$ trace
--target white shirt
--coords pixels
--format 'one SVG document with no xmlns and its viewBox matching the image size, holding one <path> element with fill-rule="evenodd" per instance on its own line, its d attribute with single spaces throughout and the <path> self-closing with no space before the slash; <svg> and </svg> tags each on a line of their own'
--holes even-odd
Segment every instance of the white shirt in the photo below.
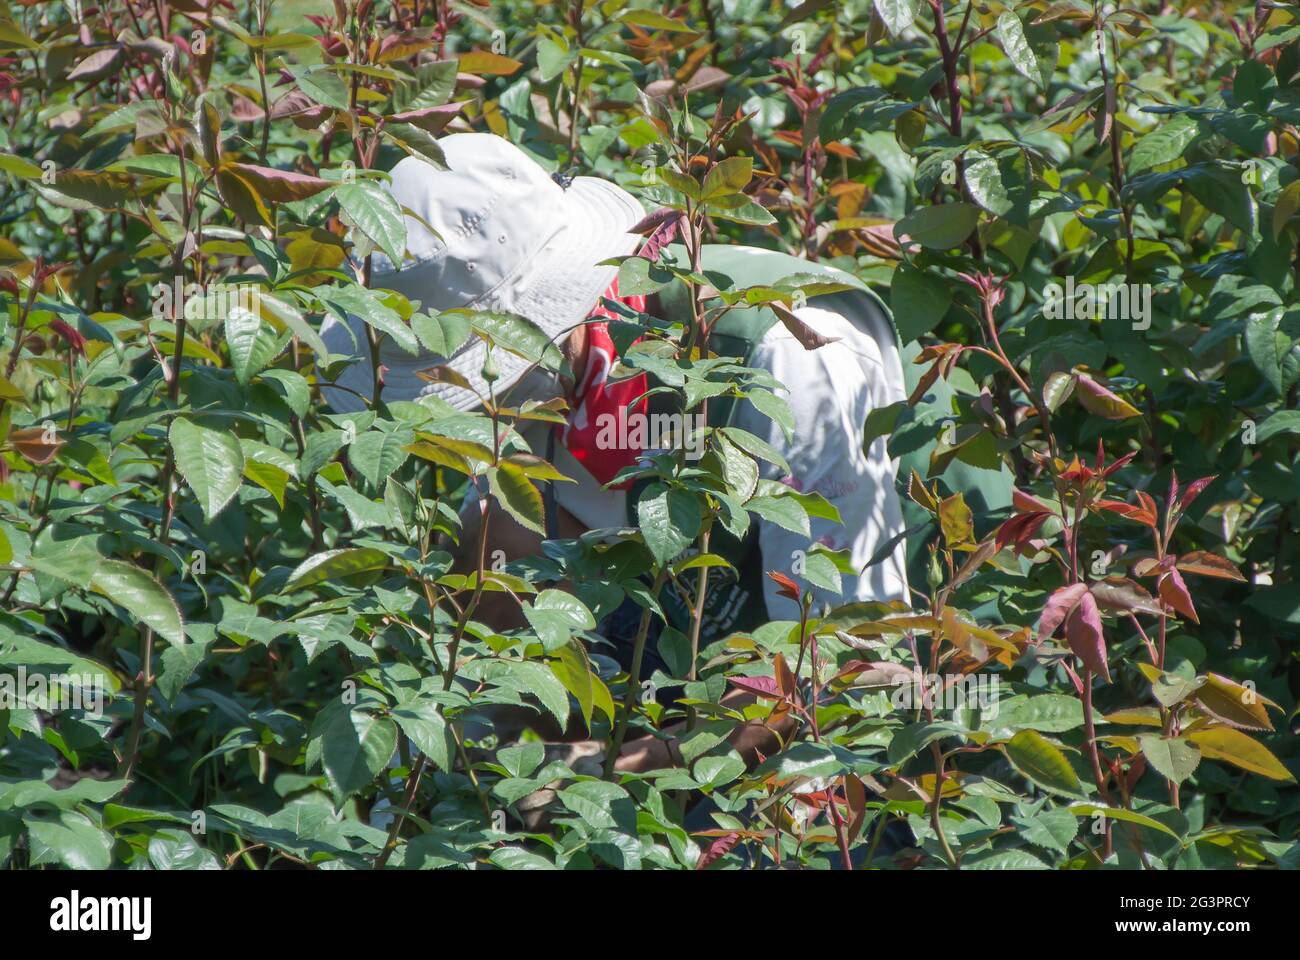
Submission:
<svg viewBox="0 0 1300 960">
<path fill-rule="evenodd" d="M 768 442 L 786 458 L 791 472 L 783 477 L 775 466 L 764 464 L 763 477 L 783 481 L 801 492 L 818 492 L 838 509 L 843 524 L 811 517 L 811 541 L 836 550 L 847 549 L 858 576 L 842 575 L 842 601 L 908 599 L 905 544 L 901 539 L 887 559 L 868 569 L 865 565 L 884 543 L 903 532 L 902 511 L 895 485 L 896 466 L 888 456 L 885 437 L 876 439 L 865 454 L 862 446 L 863 428 L 869 412 L 906 398 L 902 368 L 891 329 L 863 295 L 863 320 L 875 335 L 867 335 L 840 313 L 810 305 L 795 311 L 798 317 L 822 335 L 840 339 L 815 350 L 808 351 L 779 323 L 773 325 L 756 347 L 750 365 L 767 370 L 788 389 L 784 396 L 791 408 L 796 427 L 789 441 L 780 426 L 745 402 L 738 407 L 733 424 Z M 589 529 L 627 525 L 626 491 L 604 490 L 562 446 L 557 444 L 555 466 L 577 483 L 555 483 L 556 501 Z M 826 592 L 792 573 L 796 551 L 808 551 L 810 539 L 756 517 L 764 570 L 782 571 L 821 596 Z M 798 619 L 797 604 L 777 594 L 777 584 L 764 577 L 765 601 L 769 616 L 779 619 Z M 545 452 L 544 434 L 527 437 L 537 453 Z"/>
</svg>

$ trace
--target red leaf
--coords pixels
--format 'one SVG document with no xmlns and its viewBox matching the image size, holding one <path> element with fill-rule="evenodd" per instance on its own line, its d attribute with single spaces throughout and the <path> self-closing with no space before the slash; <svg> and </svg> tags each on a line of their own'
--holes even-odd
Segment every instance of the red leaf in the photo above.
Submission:
<svg viewBox="0 0 1300 960">
<path fill-rule="evenodd" d="M 1191 483 L 1182 494 L 1178 501 L 1177 511 L 1183 512 L 1200 494 L 1211 483 L 1217 478 L 1217 474 L 1201 478 Z"/>
<path fill-rule="evenodd" d="M 265 199 L 275 202 L 291 202 L 307 198 L 336 185 L 330 181 L 290 171 L 250 164 L 230 163 L 225 166 L 251 186 Z"/>
<path fill-rule="evenodd" d="M 1109 673 L 1106 649 L 1099 609 L 1093 595 L 1086 591 L 1066 621 L 1066 633 L 1069 647 L 1093 673 L 1100 675 L 1109 683 L 1111 679 Z"/>
<path fill-rule="evenodd" d="M 1140 612 L 1158 616 L 1161 612 L 1161 607 L 1145 588 L 1133 580 L 1122 577 L 1110 577 L 1094 582 L 1090 585 L 1090 591 L 1099 606 L 1117 613 L 1129 614 Z"/>
<path fill-rule="evenodd" d="M 996 546 L 999 550 L 1008 543 L 1014 542 L 1019 546 L 1032 537 L 1051 515 L 1049 512 L 1037 511 L 1012 517 L 998 528 L 995 539 Z"/>
<path fill-rule="evenodd" d="M 1157 505 L 1153 497 L 1143 491 L 1138 491 L 1136 495 L 1143 508 L 1148 514 L 1154 518 L 1158 518 L 1159 510 Z"/>
<path fill-rule="evenodd" d="M 1155 528 L 1156 523 L 1156 516 L 1144 507 L 1133 505 L 1120 501 L 1104 499 L 1095 502 L 1095 507 L 1113 512 L 1139 523 Z"/>
<path fill-rule="evenodd" d="M 49 325 L 69 346 L 72 350 L 85 357 L 86 338 L 78 331 L 61 319 L 54 319 Z"/>
<path fill-rule="evenodd" d="M 774 661 L 776 684 L 778 689 L 784 698 L 796 703 L 801 702 L 798 689 L 798 682 L 782 654 L 778 654 Z"/>
<path fill-rule="evenodd" d="M 652 262 L 657 262 L 662 249 L 676 238 L 684 213 L 670 208 L 661 208 L 644 218 L 627 232 L 647 236 L 638 254 Z"/>
<path fill-rule="evenodd" d="M 1076 583 L 1058 588 L 1051 596 L 1045 606 L 1038 625 L 1038 640 L 1041 641 L 1051 637 L 1068 614 L 1088 591 L 1087 583 Z"/>
<path fill-rule="evenodd" d="M 1178 612 L 1199 625 L 1199 618 L 1194 607 L 1192 598 L 1177 568 L 1168 571 L 1158 582 L 1158 592 L 1161 599 Z"/>
<path fill-rule="evenodd" d="M 735 847 L 741 836 L 738 832 L 731 832 L 720 838 L 710 845 L 708 849 L 702 854 L 697 862 L 696 870 L 703 870 Z"/>
<path fill-rule="evenodd" d="M 66 75 L 68 80 L 80 80 L 84 82 L 95 82 L 108 76 L 116 71 L 125 54 L 122 46 L 114 45 L 91 54 L 84 59 Z"/>
<path fill-rule="evenodd" d="M 774 699 L 782 699 L 782 694 L 774 677 L 758 676 L 751 677 L 728 677 L 729 681 L 735 686 L 757 696 Z"/>
<path fill-rule="evenodd" d="M 779 585 L 778 594 L 799 602 L 801 598 L 801 591 L 798 585 L 788 576 L 783 573 L 776 571 L 768 571 L 767 576 Z"/>
<path fill-rule="evenodd" d="M 769 307 L 777 316 L 783 325 L 807 351 L 815 350 L 840 339 L 839 337 L 828 337 L 816 330 L 802 319 L 793 311 L 780 302 L 771 302 Z"/>
<path fill-rule="evenodd" d="M 8 439 L 13 449 L 30 462 L 39 466 L 50 462 L 58 453 L 65 441 L 57 437 L 57 433 L 52 437 L 48 437 L 45 427 L 39 426 L 12 430 L 9 434 Z"/>
<path fill-rule="evenodd" d="M 1176 566 L 1182 572 L 1242 582 L 1246 582 L 1246 578 L 1231 561 L 1224 557 L 1205 551 L 1193 551 L 1178 557 Z"/>
<path fill-rule="evenodd" d="M 1070 663 L 1064 662 L 1063 666 L 1078 696 L 1082 697 L 1084 693 L 1082 681 Z"/>
<path fill-rule="evenodd" d="M 1077 387 L 1075 394 L 1081 405 L 1091 413 L 1106 419 L 1119 420 L 1139 416 L 1141 412 L 1113 392 L 1085 374 L 1079 374 L 1076 381 Z"/>
<path fill-rule="evenodd" d="M 1138 451 L 1134 451 L 1119 458 L 1103 469 L 1102 474 L 1103 477 L 1109 477 L 1132 460 L 1137 455 Z"/>
<path fill-rule="evenodd" d="M 463 108 L 467 101 L 462 101 L 408 111 L 391 116 L 389 120 L 396 122 L 408 123 L 420 128 L 431 134 L 438 134 Z"/>
<path fill-rule="evenodd" d="M 1149 576 L 1162 573 L 1172 568 L 1176 559 L 1173 555 L 1166 555 L 1162 560 L 1154 557 L 1146 557 L 1139 560 L 1133 565 L 1133 571 L 1136 576 Z"/>
<path fill-rule="evenodd" d="M 1013 488 L 1013 507 L 1020 512 L 1029 512 L 1042 511 L 1051 512 L 1050 505 L 1018 488 Z"/>
<path fill-rule="evenodd" d="M 1127 777 L 1127 792 L 1130 796 L 1134 791 L 1139 781 L 1147 769 L 1147 762 L 1144 754 L 1138 753 L 1131 762 Z"/>
<path fill-rule="evenodd" d="M 1070 483 L 1088 483 L 1096 474 L 1092 469 L 1081 463 L 1076 454 L 1072 460 L 1060 474 L 1060 478 Z"/>
</svg>

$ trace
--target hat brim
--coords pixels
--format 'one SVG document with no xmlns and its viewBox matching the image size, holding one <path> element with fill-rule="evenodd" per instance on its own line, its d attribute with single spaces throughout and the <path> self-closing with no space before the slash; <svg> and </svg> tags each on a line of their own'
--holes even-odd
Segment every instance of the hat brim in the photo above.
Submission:
<svg viewBox="0 0 1300 960">
<path fill-rule="evenodd" d="M 533 322 L 556 343 L 589 315 L 617 272 L 617 267 L 599 265 L 601 261 L 635 252 L 641 238 L 627 231 L 645 215 L 641 203 L 617 185 L 599 178 L 575 177 L 566 190 L 558 212 L 565 223 L 527 264 L 493 290 L 464 307 L 515 313 Z M 380 348 L 385 400 L 415 400 L 432 395 L 462 411 L 480 406 L 480 396 L 488 396 L 488 385 L 481 374 L 487 345 L 476 337 L 449 358 L 423 351 L 412 357 L 386 338 Z M 330 314 L 322 325 L 321 335 L 330 353 L 359 355 L 361 359 L 345 368 L 335 382 L 343 391 L 323 381 L 322 395 L 337 412 L 350 413 L 364 409 L 373 389 L 369 348 L 362 320 L 350 315 L 347 325 Z M 515 384 L 533 364 L 525 358 L 500 349 L 495 356 L 500 375 L 492 388 L 499 394 Z M 430 382 L 418 377 L 418 372 L 438 365 L 449 365 L 468 381 L 473 391 L 444 382 Z M 382 275 L 372 281 L 375 287 L 383 287 Z"/>
</svg>

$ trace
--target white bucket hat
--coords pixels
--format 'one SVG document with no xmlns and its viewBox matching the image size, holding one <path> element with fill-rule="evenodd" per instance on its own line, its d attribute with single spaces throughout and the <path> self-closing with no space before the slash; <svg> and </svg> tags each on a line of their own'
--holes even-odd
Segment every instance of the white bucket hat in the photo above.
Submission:
<svg viewBox="0 0 1300 960">
<path fill-rule="evenodd" d="M 618 272 L 614 266 L 596 266 L 600 261 L 634 252 L 641 238 L 627 231 L 645 215 L 641 203 L 617 185 L 595 177 L 576 177 L 564 188 L 518 147 L 490 133 L 446 135 L 439 140 L 449 169 L 443 170 L 410 156 L 393 167 L 389 189 L 399 204 L 417 216 L 405 216 L 408 258 L 398 269 L 384 254 L 374 254 L 370 286 L 395 290 L 435 311 L 458 307 L 514 313 L 529 319 L 556 341 L 585 318 Z M 464 411 L 479 405 L 476 397 L 458 386 L 420 379 L 416 372 L 445 363 L 455 369 L 482 395 L 488 395 L 481 371 L 485 356 L 484 341 L 475 337 L 449 358 L 423 351 L 412 357 L 386 338 L 380 344 L 385 400 L 411 400 L 431 394 Z M 322 384 L 324 397 L 338 412 L 360 412 L 373 389 L 369 348 L 361 319 L 350 316 L 347 325 L 330 315 L 320 330 L 330 354 L 362 355 L 338 376 L 341 391 Z M 517 382 L 532 364 L 515 355 L 499 349 L 494 354 L 501 373 L 493 388 L 499 393 Z"/>
</svg>

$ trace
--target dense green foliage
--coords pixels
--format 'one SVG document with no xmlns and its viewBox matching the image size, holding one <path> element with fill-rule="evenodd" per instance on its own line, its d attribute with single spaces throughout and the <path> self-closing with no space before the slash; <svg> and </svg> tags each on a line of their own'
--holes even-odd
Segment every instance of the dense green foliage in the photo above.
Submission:
<svg viewBox="0 0 1300 960">
<path fill-rule="evenodd" d="M 5 3 L 0 18 L 0 672 L 99 678 L 113 693 L 102 714 L 84 705 L 0 701 L 0 865 L 98 867 L 734 867 L 738 865 L 1191 868 L 1297 865 L 1296 748 L 1300 391 L 1300 13 L 1294 4 L 1019 2 L 698 0 L 690 3 L 210 2 Z M 671 629 L 658 641 L 677 700 L 664 707 L 610 668 L 591 632 L 626 596 L 643 606 L 642 641 L 668 580 L 689 596 L 706 582 L 711 532 L 742 533 L 758 516 L 805 533 L 826 502 L 759 478 L 758 461 L 781 457 L 742 431 L 709 430 L 699 463 L 666 454 L 638 471 L 652 481 L 618 541 L 550 541 L 542 556 L 451 570 L 468 477 L 528 527 L 539 528 L 550 467 L 523 447 L 515 423 L 559 418 L 554 409 L 489 405 L 475 414 L 376 396 L 365 414 L 333 415 L 320 397 L 321 319 L 350 312 L 406 349 L 450 350 L 474 336 L 545 365 L 559 362 L 537 329 L 510 315 L 429 313 L 363 283 L 374 250 L 401 257 L 406 227 L 382 173 L 407 154 L 439 164 L 438 133 L 466 128 L 503 134 L 555 172 L 591 172 L 624 184 L 684 242 L 684 256 L 621 265 L 624 292 L 688 283 L 690 316 L 625 318 L 626 367 L 652 371 L 693 411 L 709 396 L 746 397 L 781 422 L 783 384 L 708 351 L 708 327 L 735 302 L 787 308 L 826 289 L 798 274 L 744 290 L 697 271 L 700 242 L 746 242 L 838 265 L 876 287 L 893 308 L 903 341 L 920 341 L 918 399 L 942 376 L 958 398 L 942 421 L 898 403 L 863 425 L 900 456 L 938 439 L 927 468 L 901 478 L 918 520 L 907 532 L 926 572 L 910 607 L 872 602 L 829 609 L 844 558 L 820 549 L 807 554 L 802 623 L 778 622 L 707 645 Z M 533 736 L 509 744 L 492 729 L 496 705 L 524 706 L 580 735 L 619 740 L 685 720 L 681 767 L 637 776 L 568 769 Z M 1014 506 L 985 515 L 939 477 L 951 462 L 1016 474 Z M 800 715 L 800 734 L 750 771 L 725 740 L 740 720 Z M 898 700 L 912 668 L 1000 695 L 992 705 Z M 159 291 L 225 283 L 257 290 L 256 307 L 186 311 Z M 474 617 L 488 592 L 519 603 L 530 627 L 499 634 Z M 1086 285 L 1116 285 L 1121 310 L 1060 301 Z M 907 823 L 913 845 L 897 856 L 880 844 L 890 821 Z M 548 817 L 524 821 L 519 804 L 550 787 Z M 736 687 L 759 695 L 743 712 L 718 702 Z"/>
</svg>

